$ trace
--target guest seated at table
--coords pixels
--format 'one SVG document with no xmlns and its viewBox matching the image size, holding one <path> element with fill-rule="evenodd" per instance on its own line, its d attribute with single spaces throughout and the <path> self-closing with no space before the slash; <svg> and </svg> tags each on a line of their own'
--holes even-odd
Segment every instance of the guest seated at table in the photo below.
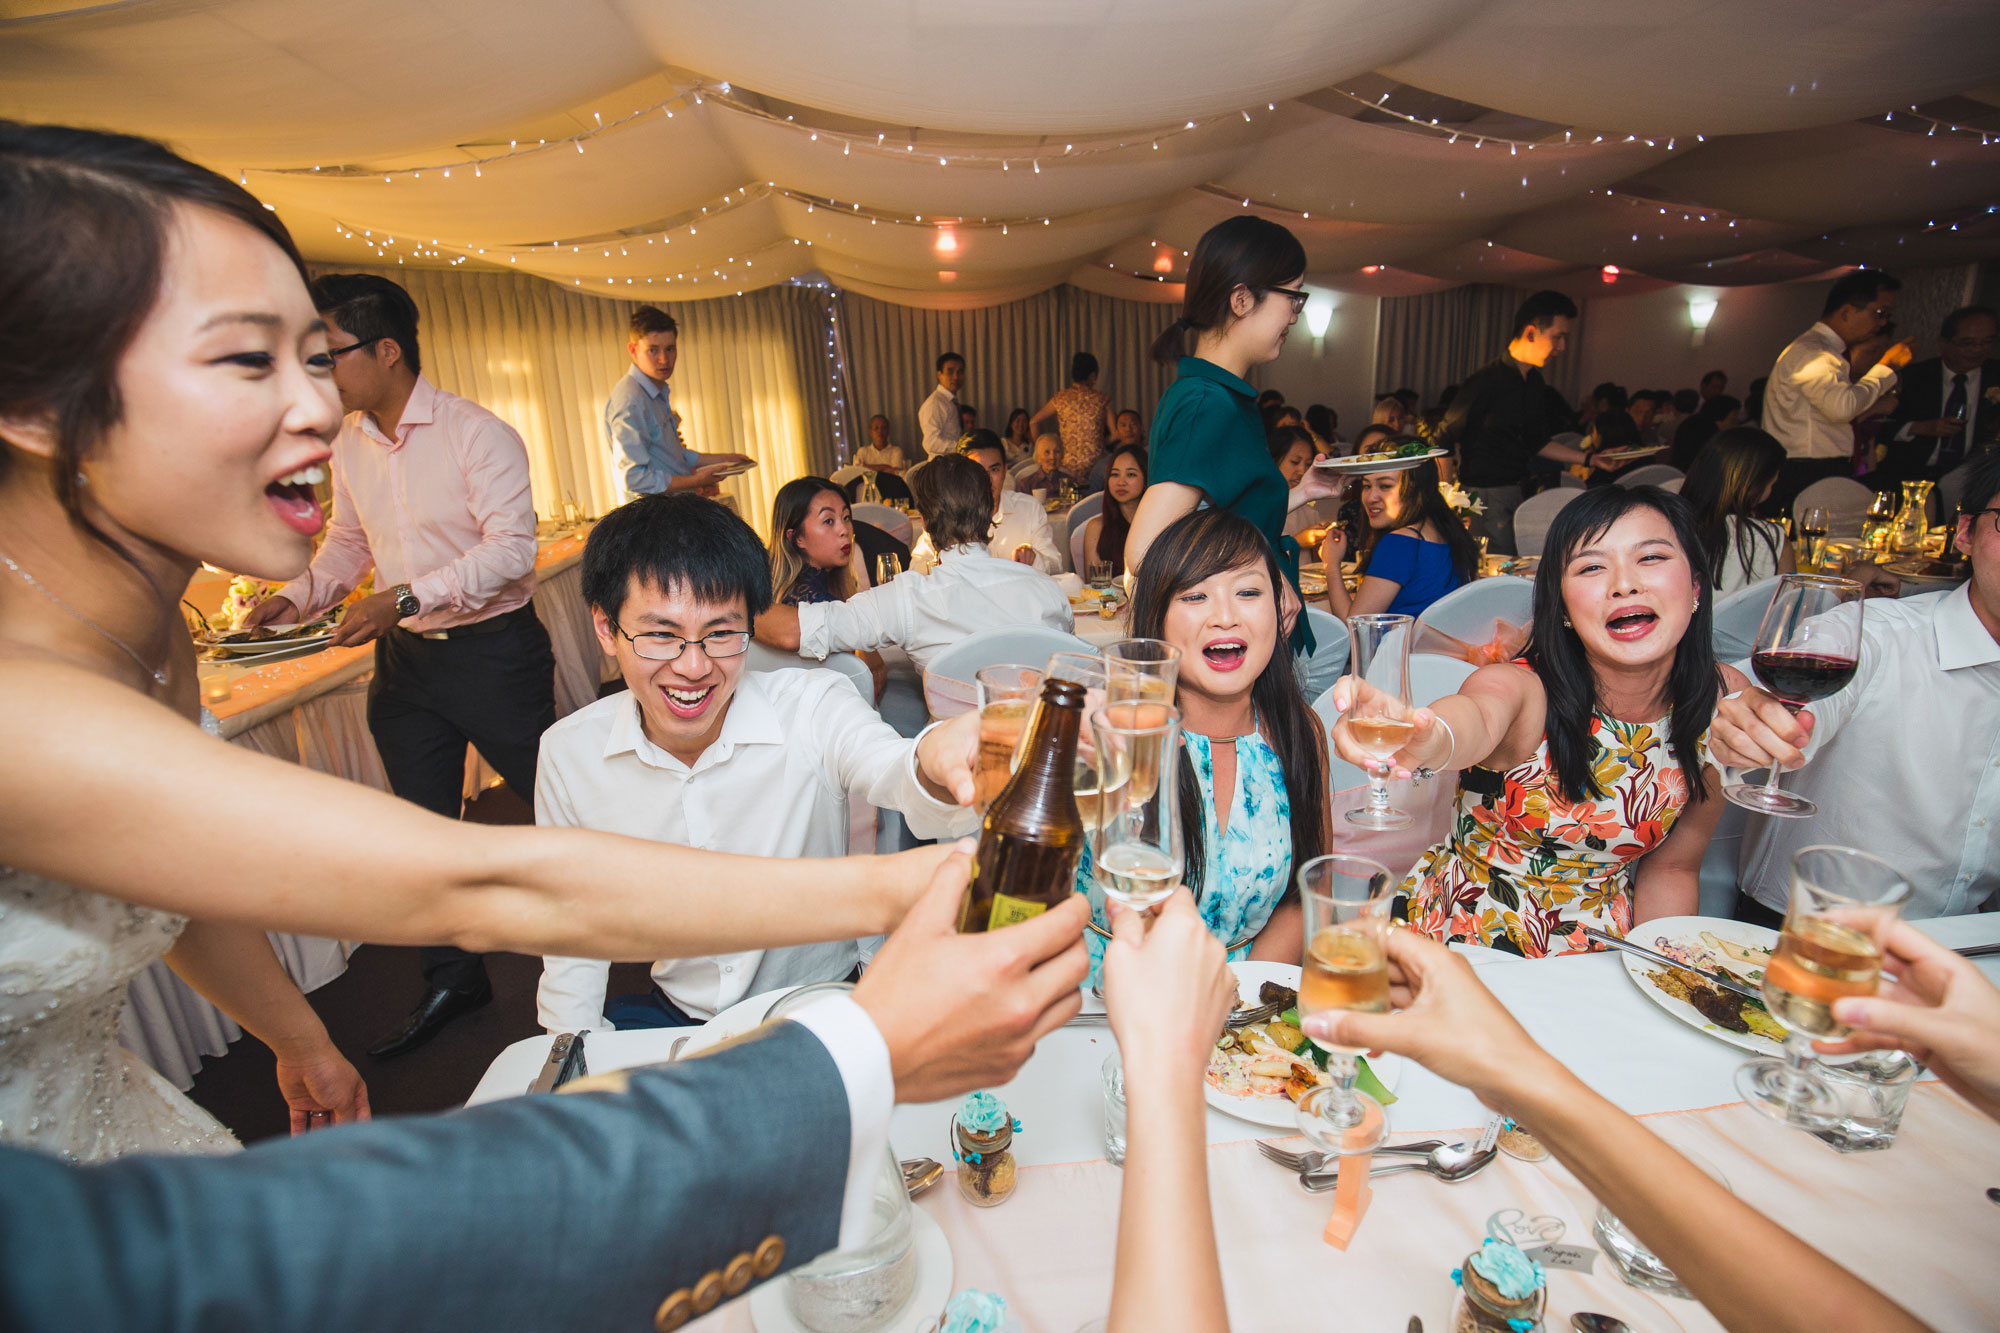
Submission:
<svg viewBox="0 0 2000 1333">
<path fill-rule="evenodd" d="M 857 451 L 853 460 L 857 466 L 894 474 L 902 472 L 907 465 L 906 455 L 901 447 L 890 441 L 890 422 L 885 415 L 877 414 L 869 420 L 869 443 Z"/>
<path fill-rule="evenodd" d="M 1360 706 L 1416 721 L 1410 742 L 1392 758 L 1396 772 L 1460 770 L 1455 827 L 1411 870 L 1400 915 L 1431 937 L 1479 944 L 1533 958 L 1592 949 L 1582 925 L 1622 935 L 1637 921 L 1696 912 L 1700 863 L 1722 806 L 1706 752 L 1706 732 L 1720 693 L 1745 686 L 1741 673 L 1713 662 L 1710 622 L 1712 596 L 1691 512 L 1681 498 L 1651 487 L 1612 487 L 1586 493 L 1556 514 L 1537 575 L 1530 642 L 1521 659 L 1478 669 L 1459 691 L 1421 709 L 1400 705 L 1360 678 L 1347 677 L 1335 686 L 1334 706 L 1345 714 Z M 1332 733 L 1341 756 L 1360 766 L 1382 768 L 1338 725 Z"/>
<path fill-rule="evenodd" d="M 1205 508 L 1174 521 L 1154 540 L 1137 574 L 1131 614 L 1132 635 L 1164 640 L 1181 650 L 1176 702 L 1182 714 L 1184 747 L 1179 782 L 1186 862 L 1185 879 L 1211 932 L 1228 946 L 1231 957 L 1290 961 L 1303 949 L 1302 916 L 1292 885 L 1292 868 L 1327 850 L 1329 813 L 1324 734 L 1301 694 L 1290 654 L 1281 650 L 1276 560 L 1255 526 L 1225 510 Z M 1078 891 L 1092 894 L 1101 926 L 1106 922 L 1087 853 L 1077 878 Z M 1102 958 L 1103 939 L 1093 933 L 1088 941 L 1094 958 Z"/>
<path fill-rule="evenodd" d="M 1106 478 L 1104 508 L 1085 523 L 1083 542 L 1086 565 L 1109 563 L 1115 576 L 1125 574 L 1124 544 L 1131 522 L 1147 484 L 1145 451 L 1141 448 L 1119 447 L 1110 454 Z M 1076 572 L 1087 574 L 1087 567 Z"/>
<path fill-rule="evenodd" d="M 1971 580 L 1953 590 L 1866 603 L 1858 668 L 1847 687 L 1793 715 L 1759 688 L 1722 702 L 1711 737 L 1717 759 L 1733 768 L 1764 768 L 1774 759 L 1791 772 L 1784 786 L 1818 804 L 1819 814 L 1809 821 L 1752 817 L 1742 845 L 1739 917 L 1771 922 L 1784 910 L 1791 853 L 1838 830 L 1838 841 L 1880 854 L 1907 877 L 1914 889 L 1903 910 L 1908 917 L 1929 917 L 2000 908 L 2000 717 L 2000 453 L 1987 452 L 1971 461 L 1954 542 L 1970 559 Z"/>
<path fill-rule="evenodd" d="M 1010 414 L 1002 443 L 1010 469 L 1026 462 L 1034 456 L 1034 438 L 1031 431 L 1031 414 L 1024 407 L 1016 407 Z"/>
<path fill-rule="evenodd" d="M 1314 437 L 1317 454 L 1330 455 L 1342 443 L 1338 428 L 1338 417 L 1334 410 L 1323 404 L 1315 404 L 1307 408 L 1305 415 L 1305 425 Z"/>
<path fill-rule="evenodd" d="M 1715 435 L 1703 448 L 1688 471 L 1680 493 L 1695 514 L 1696 529 L 1703 549 L 1709 553 L 1716 594 L 1724 595 L 1778 574 L 1797 571 L 1793 546 L 1779 525 L 1755 517 L 1755 511 L 1770 496 L 1786 457 L 1782 444 L 1757 427 L 1741 426 Z"/>
<path fill-rule="evenodd" d="M 1643 442 L 1632 418 L 1622 407 L 1614 410 L 1600 411 L 1590 422 L 1583 442 L 1579 447 L 1592 457 L 1604 451 L 1623 450 L 1640 447 Z M 1587 486 L 1596 487 L 1613 483 L 1619 474 L 1633 467 L 1653 462 L 1651 458 L 1634 458 L 1621 462 L 1591 462 L 1584 468 Z"/>
<path fill-rule="evenodd" d="M 616 660 L 627 688 L 572 713 L 544 733 L 535 796 L 537 824 L 591 828 L 657 841 L 772 857 L 839 857 L 848 849 L 849 794 L 901 811 L 916 837 L 931 839 L 973 832 L 977 819 L 953 801 L 945 752 L 956 746 L 960 760 L 977 751 L 977 718 L 928 728 L 917 741 L 904 740 L 837 673 L 815 670 L 745 671 L 751 621 L 769 605 L 772 583 L 766 553 L 747 524 L 719 504 L 693 497 L 655 495 L 616 509 L 592 530 L 583 558 L 583 589 L 602 648 Z M 695 1025 L 748 996 L 788 986 L 845 978 L 874 952 L 874 940 L 847 940 L 655 962 L 651 991 L 605 1000 L 609 963 L 578 957 L 546 956 L 538 994 L 538 1017 L 548 1031 Z"/>
<path fill-rule="evenodd" d="M 1704 445 L 1720 433 L 1742 425 L 1745 420 L 1740 402 L 1732 396 L 1719 394 L 1705 400 L 1693 414 L 1680 421 L 1672 438 L 1671 464 L 1685 472 L 1690 472 Z"/>
<path fill-rule="evenodd" d="M 1062 441 L 1054 434 L 1044 434 L 1037 439 L 1033 455 L 1035 466 L 1015 479 L 1015 490 L 1032 497 L 1036 490 L 1044 491 L 1049 499 L 1056 499 L 1065 483 L 1081 490 L 1088 478 L 1067 474 L 1061 467 Z"/>
<path fill-rule="evenodd" d="M 1056 581 L 1018 562 L 994 558 L 985 541 L 992 521 L 992 481 L 986 470 L 969 458 L 950 454 L 934 458 L 912 474 L 912 489 L 930 541 L 938 552 L 939 566 L 924 576 L 905 576 L 841 602 L 774 606 L 756 618 L 756 638 L 771 646 L 821 660 L 831 652 L 901 648 L 920 670 L 942 649 L 976 630 L 1038 623 L 1068 632 L 1075 627 L 1069 601 Z"/>
<path fill-rule="evenodd" d="M 1066 568 L 1067 561 L 1057 545 L 1046 508 L 1021 484 L 1010 490 L 1003 448 L 992 431 L 975 430 L 960 444 L 960 452 L 986 470 L 993 501 L 991 526 L 986 540 L 990 551 L 996 557 L 1032 566 L 1046 574 L 1057 574 Z"/>
<path fill-rule="evenodd" d="M 1267 446 L 1289 488 L 1299 486 L 1318 451 L 1311 432 L 1302 425 L 1279 425 L 1267 435 Z"/>
<path fill-rule="evenodd" d="M 1328 606 L 1336 617 L 1382 612 L 1418 616 L 1435 600 L 1478 576 L 1479 548 L 1442 494 L 1435 461 L 1427 461 L 1416 467 L 1395 472 L 1363 474 L 1359 479 L 1360 506 L 1367 522 L 1358 556 L 1361 583 L 1352 595 L 1335 572 L 1348 556 L 1346 530 L 1336 525 L 1321 545 L 1320 556 L 1328 572 Z M 1412 437 L 1398 437 L 1390 447 Z"/>
<path fill-rule="evenodd" d="M 770 581 L 778 602 L 787 605 L 815 602 L 842 601 L 872 585 L 845 494 L 828 480 L 807 476 L 784 484 L 774 498 L 769 557 Z M 871 669 L 876 700 L 880 699 L 887 681 L 887 669 L 879 653 L 864 652 L 857 654 Z"/>
<path fill-rule="evenodd" d="M 1114 428 L 1106 447 L 1107 451 L 1094 465 L 1088 479 L 1087 491 L 1093 493 L 1104 489 L 1111 453 L 1123 449 L 1138 449 L 1143 459 L 1146 449 L 1146 439 L 1143 424 L 1138 413 L 1130 408 L 1120 411 L 1114 419 Z"/>
<path fill-rule="evenodd" d="M 1925 1327 L 1897 1304 L 1743 1200 L 1549 1054 L 1496 999 L 1466 959 L 1413 932 L 1394 930 L 1386 939 L 1393 1014 L 1334 1011 L 1303 1019 L 1305 1034 L 1323 1043 L 1402 1054 L 1522 1124 L 1681 1280 L 1704 1309 L 1732 1333 L 1816 1333 L 1831 1328 L 1917 1333 Z M 1909 1033 L 1892 1044 L 1932 1050 L 1954 1066 L 1942 1076 L 1990 1117 L 2000 1113 L 2000 995 L 1975 967 L 1904 925 L 1894 929 L 1889 946 L 1909 977 L 1921 977 L 1915 1005 L 1849 997 L 1837 1003 L 1844 1022 L 1865 1009 L 1886 1034 Z M 1130 1277 L 1140 1277 L 1141 1262 L 1135 1258 Z M 1122 1261 L 1117 1282 L 1129 1279 Z"/>
<path fill-rule="evenodd" d="M 1371 423 L 1358 433 L 1351 452 L 1358 455 L 1373 452 L 1381 452 L 1388 448 L 1386 442 L 1398 438 L 1398 432 L 1387 426 L 1377 423 Z"/>
</svg>

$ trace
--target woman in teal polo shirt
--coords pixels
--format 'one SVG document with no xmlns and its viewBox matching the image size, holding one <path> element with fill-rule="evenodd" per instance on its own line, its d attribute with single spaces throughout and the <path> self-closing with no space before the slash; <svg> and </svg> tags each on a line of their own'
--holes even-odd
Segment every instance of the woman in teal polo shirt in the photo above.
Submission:
<svg viewBox="0 0 2000 1333">
<path fill-rule="evenodd" d="M 1251 522 L 1271 544 L 1290 583 L 1282 600 L 1287 618 L 1297 617 L 1291 645 L 1307 652 L 1313 647 L 1297 593 L 1299 547 L 1283 530 L 1292 493 L 1267 448 L 1255 390 L 1244 378 L 1252 367 L 1276 359 L 1307 298 L 1300 286 L 1307 265 L 1304 250 L 1292 233 L 1277 223 L 1248 214 L 1228 219 L 1204 233 L 1192 256 L 1182 314 L 1152 347 L 1157 361 L 1177 360 L 1177 378 L 1160 400 L 1149 439 L 1149 484 L 1131 524 L 1126 549 L 1126 568 L 1137 569 L 1153 539 L 1176 520 L 1203 505 L 1226 509 Z M 1183 355 L 1188 332 L 1195 333 L 1194 355 Z"/>
</svg>

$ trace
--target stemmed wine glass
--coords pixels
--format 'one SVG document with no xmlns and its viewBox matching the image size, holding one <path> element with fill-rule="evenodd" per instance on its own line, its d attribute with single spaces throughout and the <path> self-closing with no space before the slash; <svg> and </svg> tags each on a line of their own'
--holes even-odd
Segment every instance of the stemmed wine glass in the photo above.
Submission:
<svg viewBox="0 0 2000 1333">
<path fill-rule="evenodd" d="M 1838 999 L 1875 994 L 1881 969 L 1883 939 L 1912 888 L 1904 876 L 1880 858 L 1838 845 L 1801 848 L 1792 858 L 1790 896 L 1779 944 L 1762 977 L 1761 992 L 1768 1011 L 1787 1030 L 1783 1059 L 1763 1058 L 1740 1066 L 1736 1084 L 1749 1103 L 1769 1115 L 1812 1131 L 1830 1127 L 1841 1115 L 1841 1099 L 1812 1068 L 1814 1040 L 1840 1040 L 1852 1030 L 1835 1020 L 1830 1008 Z"/>
<path fill-rule="evenodd" d="M 1390 806 L 1387 785 L 1392 757 L 1406 744 L 1415 724 L 1408 717 L 1410 698 L 1408 659 L 1414 621 L 1409 615 L 1367 614 L 1350 617 L 1351 674 L 1364 679 L 1380 693 L 1365 703 L 1358 703 L 1341 722 L 1354 742 L 1380 764 L 1367 766 L 1370 789 L 1369 806 L 1346 812 L 1347 821 L 1360 827 L 1380 830 L 1406 827 L 1412 823 L 1411 816 Z M 1389 700 L 1400 706 L 1401 717 L 1389 715 Z"/>
<path fill-rule="evenodd" d="M 1826 509 L 1819 507 L 1807 508 L 1801 517 L 1799 525 L 1799 532 L 1806 542 L 1804 564 L 1817 572 L 1824 560 L 1826 544 L 1830 529 L 1830 516 Z"/>
<path fill-rule="evenodd" d="M 1863 589 L 1860 583 L 1844 578 L 1793 574 L 1782 576 L 1759 628 L 1752 657 L 1753 670 L 1764 687 L 1793 713 L 1846 687 L 1856 672 L 1862 639 Z M 1759 786 L 1740 781 L 1724 788 L 1725 797 L 1750 811 L 1781 817 L 1808 817 L 1818 810 L 1813 801 L 1779 790 L 1782 769 L 1773 763 L 1767 784 Z"/>
<path fill-rule="evenodd" d="M 1298 1006 L 1302 1018 L 1345 1010 L 1385 1014 L 1391 1005 L 1384 941 L 1389 929 L 1393 882 L 1387 867 L 1369 859 L 1344 855 L 1326 855 L 1309 860 L 1296 876 L 1304 918 L 1305 947 Z M 1297 1119 L 1303 1133 L 1322 1150 L 1343 1156 L 1373 1151 L 1387 1136 L 1387 1113 L 1378 1100 L 1355 1089 L 1356 1059 L 1365 1049 L 1326 1046 L 1331 1085 L 1312 1089 L 1298 1100 Z"/>
</svg>

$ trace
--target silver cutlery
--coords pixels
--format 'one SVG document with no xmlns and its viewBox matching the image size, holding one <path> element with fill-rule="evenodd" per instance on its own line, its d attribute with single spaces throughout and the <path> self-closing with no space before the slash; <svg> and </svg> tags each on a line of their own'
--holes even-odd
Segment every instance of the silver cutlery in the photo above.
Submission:
<svg viewBox="0 0 2000 1333">
<path fill-rule="evenodd" d="M 671 1045 L 667 1059 L 672 1061 L 678 1058 L 682 1049 L 691 1038 L 693 1034 L 689 1033 L 676 1038 Z"/>
<path fill-rule="evenodd" d="M 1571 1316 L 1571 1327 L 1578 1333 L 1631 1333 L 1629 1326 L 1623 1321 L 1611 1316 L 1590 1312 L 1579 1312 Z"/>
<path fill-rule="evenodd" d="M 1369 1175 L 1371 1180 L 1379 1176 L 1411 1171 L 1420 1171 L 1452 1184 L 1466 1179 L 1484 1169 L 1498 1154 L 1497 1148 L 1482 1152 L 1454 1145 L 1441 1145 L 1422 1160 L 1411 1162 L 1399 1162 L 1370 1168 Z M 1338 1168 L 1337 1163 L 1333 1169 L 1316 1172 L 1300 1172 L 1300 1184 L 1311 1193 L 1325 1192 L 1336 1188 Z"/>
<path fill-rule="evenodd" d="M 2000 953 L 2000 943 L 1990 943 L 1978 945 L 1958 947 L 1953 951 L 1961 956 L 1970 958 L 1990 955 Z"/>
<path fill-rule="evenodd" d="M 1628 952 L 1666 966 L 1691 973 L 1716 986 L 1742 996 L 1761 1001 L 1762 997 L 1758 989 L 1724 972 L 1694 967 L 1627 939 L 1611 935 L 1590 927 L 1583 927 L 1583 932 L 1588 938 L 1612 948 Z"/>
<path fill-rule="evenodd" d="M 914 1159 L 902 1159 L 899 1164 L 908 1196 L 914 1198 L 935 1185 L 941 1178 L 944 1172 L 942 1164 L 931 1158 L 925 1157 Z"/>
<path fill-rule="evenodd" d="M 1227 1020 L 1226 1026 L 1231 1029 L 1238 1029 L 1253 1024 L 1266 1021 L 1284 1012 L 1291 1007 L 1291 1003 L 1276 1002 L 1233 1012 Z"/>
<path fill-rule="evenodd" d="M 1320 1170 L 1325 1162 L 1325 1154 L 1315 1151 L 1300 1153 L 1288 1152 L 1267 1141 L 1258 1141 L 1257 1146 L 1261 1154 L 1284 1169 L 1292 1172 Z M 1433 1150 L 1443 1146 L 1443 1141 L 1433 1139 L 1397 1145 L 1383 1145 L 1374 1149 L 1376 1153 L 1417 1155 L 1426 1156 Z"/>
<path fill-rule="evenodd" d="M 1109 1021 L 1108 1014 L 1101 1012 L 1087 1012 L 1080 1013 L 1065 1021 L 1064 1026 L 1102 1026 L 1107 1025 Z"/>
</svg>

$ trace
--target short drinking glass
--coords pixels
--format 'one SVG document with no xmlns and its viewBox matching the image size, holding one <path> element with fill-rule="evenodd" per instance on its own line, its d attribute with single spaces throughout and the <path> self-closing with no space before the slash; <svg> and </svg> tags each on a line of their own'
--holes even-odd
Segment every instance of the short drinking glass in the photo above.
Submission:
<svg viewBox="0 0 2000 1333">
<path fill-rule="evenodd" d="M 1783 1059 L 1757 1059 L 1738 1068 L 1737 1085 L 1749 1103 L 1770 1115 L 1814 1132 L 1832 1128 L 1841 1116 L 1841 1101 L 1814 1067 L 1813 1041 L 1843 1039 L 1851 1030 L 1834 1018 L 1831 1006 L 1842 997 L 1874 995 L 1881 971 L 1883 937 L 1893 924 L 1912 887 L 1904 876 L 1885 861 L 1863 852 L 1837 845 L 1801 848 L 1792 858 L 1790 897 L 1778 946 L 1764 972 L 1760 991 L 1768 1011 L 1787 1030 Z"/>
<path fill-rule="evenodd" d="M 1180 651 L 1177 647 L 1156 639 L 1134 638 L 1113 642 L 1103 649 L 1107 678 L 1107 700 L 1114 703 L 1144 700 L 1166 704 L 1174 703 Z"/>
<path fill-rule="evenodd" d="M 1298 1008 L 1302 1017 L 1348 1010 L 1370 1013 L 1387 1013 L 1390 999 L 1385 947 L 1394 881 L 1385 866 L 1365 858 L 1329 854 L 1307 862 L 1297 876 L 1304 921 L 1305 947 Z M 1302 1132 L 1322 1150 L 1340 1155 L 1367 1154 L 1387 1136 L 1387 1114 L 1378 1100 L 1354 1088 L 1361 1050 L 1327 1046 L 1332 1085 L 1313 1089 L 1298 1100 L 1297 1117 Z"/>
<path fill-rule="evenodd" d="M 1018 754 L 1040 695 L 1042 673 L 1033 667 L 1011 664 L 984 667 L 975 674 L 978 696 L 980 745 L 975 773 L 975 808 L 982 816 L 1010 777 L 1018 760 Z"/>
</svg>

